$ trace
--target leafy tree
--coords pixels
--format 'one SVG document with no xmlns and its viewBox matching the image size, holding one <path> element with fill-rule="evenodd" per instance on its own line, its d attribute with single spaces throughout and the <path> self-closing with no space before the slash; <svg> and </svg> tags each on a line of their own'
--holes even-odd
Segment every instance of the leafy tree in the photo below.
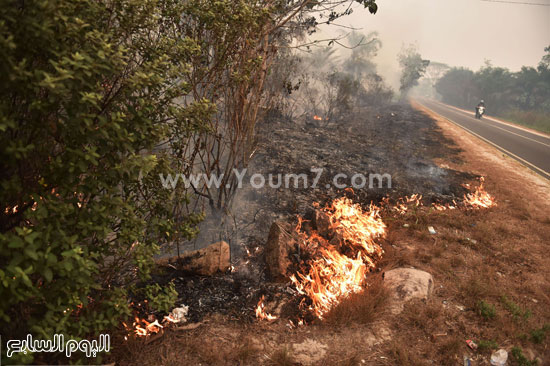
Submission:
<svg viewBox="0 0 550 366">
<path fill-rule="evenodd" d="M 333 67 L 340 62 L 339 57 L 337 53 L 337 48 L 330 46 L 324 47 L 316 47 L 309 53 L 305 59 L 306 66 L 315 70 L 324 70 Z"/>
<path fill-rule="evenodd" d="M 501 110 L 512 103 L 512 87 L 514 82 L 512 74 L 507 69 L 499 67 L 494 67 L 488 64 L 486 66 L 481 68 L 476 74 L 475 80 L 479 93 L 478 99 L 484 99 L 487 105 L 489 110 Z"/>
<path fill-rule="evenodd" d="M 500 114 L 515 108 L 525 111 L 539 111 L 550 112 L 550 68 L 545 61 L 548 55 L 542 59 L 537 68 L 524 66 L 519 72 L 512 73 L 507 69 L 499 67 L 493 67 L 489 62 L 477 72 L 462 68 L 454 68 L 448 71 L 436 84 L 436 89 L 441 95 L 444 102 L 471 109 L 479 99 L 484 99 L 487 103 L 489 110 L 493 113 Z M 546 52 L 550 55 L 550 48 L 546 47 Z"/>
<path fill-rule="evenodd" d="M 398 58 L 399 63 L 402 69 L 400 80 L 400 84 L 401 98 L 405 98 L 410 89 L 418 84 L 418 81 L 425 72 L 430 62 L 429 60 L 423 60 L 415 45 L 411 45 L 407 48 L 405 48 L 399 53 Z"/>
<path fill-rule="evenodd" d="M 382 44 L 378 37 L 378 32 L 370 32 L 367 36 L 355 31 L 348 35 L 348 43 L 351 50 L 350 56 L 343 62 L 342 66 L 344 70 L 357 80 L 361 80 L 366 75 L 376 72 L 376 66 L 372 60 L 376 55 Z"/>
<path fill-rule="evenodd" d="M 83 0 L 79 1 L 32 1 L 3 3 L 0 24 L 0 78 L 0 286 L 0 320 L 3 337 L 23 338 L 29 331 L 39 337 L 50 338 L 56 333 L 82 337 L 116 326 L 121 318 L 129 314 L 128 296 L 137 280 L 146 280 L 158 247 L 176 235 L 189 238 L 196 232 L 197 215 L 173 216 L 174 203 L 186 200 L 185 191 L 162 189 L 157 173 L 168 173 L 178 157 L 171 152 L 158 147 L 171 136 L 202 130 L 215 109 L 208 101 L 200 100 L 185 107 L 177 101 L 189 93 L 191 85 L 185 82 L 190 70 L 188 61 L 200 48 L 193 40 L 179 35 L 178 28 L 182 22 L 182 3 L 170 1 L 124 1 L 108 2 Z M 173 300 L 173 288 L 155 292 L 156 303 L 168 305 L 165 300 Z"/>
<path fill-rule="evenodd" d="M 476 83 L 475 82 L 475 75 L 473 71 L 463 68 L 452 68 L 441 78 L 436 82 L 436 90 L 442 97 L 443 102 L 465 108 L 470 108 L 473 104 L 478 102 L 479 91 Z"/>
<path fill-rule="evenodd" d="M 546 68 L 550 67 L 550 45 L 546 47 L 545 47 L 544 51 L 547 53 L 543 56 L 541 61 L 539 65 L 541 65 L 538 67 L 546 67 Z"/>
<path fill-rule="evenodd" d="M 537 68 L 524 66 L 519 72 L 511 72 L 507 69 L 499 67 L 493 67 L 489 61 L 477 72 L 462 68 L 454 68 L 448 71 L 436 84 L 436 89 L 444 102 L 469 109 L 474 107 L 480 99 L 484 99 L 490 114 L 502 116 L 544 131 L 550 131 L 550 63 L 550 47 L 544 48 L 547 53 L 542 59 Z"/>
<path fill-rule="evenodd" d="M 437 81 L 451 68 L 447 64 L 431 61 L 427 68 L 425 73 L 419 81 L 418 87 L 414 88 L 414 93 L 423 96 L 431 97 L 432 98 L 436 98 L 437 93 L 435 88 Z"/>
</svg>

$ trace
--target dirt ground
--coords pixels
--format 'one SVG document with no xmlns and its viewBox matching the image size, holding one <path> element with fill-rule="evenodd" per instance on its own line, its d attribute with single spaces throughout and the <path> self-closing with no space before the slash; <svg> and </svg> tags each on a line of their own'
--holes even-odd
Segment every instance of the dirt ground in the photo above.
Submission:
<svg viewBox="0 0 550 366">
<path fill-rule="evenodd" d="M 352 124 L 348 130 L 310 129 L 305 126 L 294 129 L 283 124 L 271 126 L 271 135 L 265 138 L 276 142 L 258 156 L 256 170 L 271 169 L 276 164 L 309 168 L 314 161 L 326 161 L 329 169 L 343 168 L 351 172 L 361 167 L 363 157 L 369 164 L 369 169 L 385 168 L 396 175 L 397 189 L 357 196 L 363 205 L 387 195 L 394 198 L 415 193 L 424 193 L 427 206 L 402 215 L 386 213 L 383 218 L 388 226 L 388 236 L 381 242 L 386 255 L 378 266 L 380 272 L 369 277 L 370 289 L 347 300 L 324 322 L 319 321 L 300 327 L 290 327 L 287 318 L 265 323 L 253 319 L 253 306 L 257 300 L 257 291 L 250 283 L 260 284 L 266 280 L 259 267 L 249 271 L 245 286 L 235 285 L 240 279 L 230 280 L 239 295 L 249 300 L 236 303 L 242 308 L 237 313 L 251 315 L 243 317 L 218 304 L 223 311 L 192 318 L 197 322 L 194 329 L 170 329 L 154 339 L 114 339 L 112 359 L 118 365 L 392 365 L 463 365 L 463 356 L 471 357 L 472 365 L 489 365 L 489 358 L 495 348 L 505 348 L 510 354 L 509 365 L 550 365 L 550 248 L 550 183 L 447 121 L 407 106 L 394 106 L 370 124 L 385 130 L 385 136 L 368 130 L 355 131 Z M 260 245 L 266 239 L 270 221 L 306 213 L 313 200 L 329 200 L 339 193 L 330 191 L 276 191 L 271 196 L 266 192 L 253 194 L 267 197 L 271 208 L 255 214 L 255 228 L 249 236 L 239 236 L 248 245 Z M 427 301 L 408 302 L 400 315 L 393 315 L 387 311 L 388 295 L 379 274 L 395 267 L 413 267 L 432 273 L 435 282 L 433 294 Z M 495 197 L 498 205 L 490 209 L 436 211 L 428 207 L 432 201 L 445 201 L 463 194 L 460 183 L 475 183 L 478 176 L 484 176 L 486 190 Z M 308 141 L 306 150 L 292 152 L 292 146 L 281 144 L 290 134 Z M 476 352 L 465 343 L 469 339 L 476 341 L 479 347 Z M 410 134 L 405 138 L 397 132 L 408 125 Z M 390 162 L 382 159 L 392 154 L 398 157 Z M 437 233 L 430 235 L 427 226 L 433 226 Z M 190 300 L 182 289 L 182 301 Z M 202 296 L 195 290 L 191 294 L 198 299 Z M 212 279 L 208 286 L 214 288 L 217 282 Z M 220 297 L 220 302 L 229 302 L 228 297 Z"/>
</svg>

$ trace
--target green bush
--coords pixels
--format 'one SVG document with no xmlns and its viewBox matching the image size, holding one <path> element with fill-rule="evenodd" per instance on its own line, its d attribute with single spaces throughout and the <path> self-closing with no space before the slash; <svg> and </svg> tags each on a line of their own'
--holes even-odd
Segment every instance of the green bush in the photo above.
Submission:
<svg viewBox="0 0 550 366">
<path fill-rule="evenodd" d="M 533 361 L 528 360 L 526 356 L 523 354 L 523 350 L 519 347 L 513 347 L 511 351 L 511 363 L 512 365 L 521 366 L 537 366 L 538 364 L 537 360 L 531 360 Z"/>
<path fill-rule="evenodd" d="M 178 27 L 182 24 L 183 2 L 143 0 L 129 0 L 109 2 L 90 0 L 52 1 L 3 2 L 0 23 L 0 258 L 0 323 L 3 339 L 22 339 L 30 332 L 37 337 L 50 338 L 57 332 L 74 337 L 84 337 L 113 327 L 130 312 L 128 295 L 137 282 L 148 278 L 153 258 L 161 244 L 178 237 L 191 238 L 195 233 L 199 215 L 174 215 L 175 208 L 186 201 L 185 191 L 163 190 L 157 174 L 170 172 L 182 160 L 170 150 L 158 148 L 172 136 L 199 130 L 215 109 L 208 101 L 198 101 L 185 107 L 177 102 L 189 92 L 190 85 L 184 82 L 190 70 L 185 60 L 192 58 L 198 47 L 192 40 L 178 35 Z M 155 288 L 150 292 L 157 307 L 166 310 L 175 296 Z"/>
<path fill-rule="evenodd" d="M 498 349 L 498 343 L 493 340 L 480 340 L 477 342 L 478 346 L 478 350 L 481 352 L 488 350 Z"/>
<path fill-rule="evenodd" d="M 486 320 L 494 319 L 496 316 L 496 311 L 495 306 L 482 300 L 477 304 L 477 310 L 479 315 L 483 317 Z"/>
<path fill-rule="evenodd" d="M 550 112 L 527 111 L 523 111 L 518 109 L 513 109 L 507 111 L 502 114 L 502 117 L 508 120 L 537 130 L 546 133 L 550 133 Z"/>
<path fill-rule="evenodd" d="M 199 161 L 209 169 L 217 169 L 225 150 L 224 137 L 235 137 L 232 154 L 247 156 L 245 149 L 254 142 L 254 125 L 262 99 L 263 83 L 271 58 L 278 48 L 273 39 L 284 38 L 284 28 L 294 16 L 305 24 L 312 21 L 303 15 L 318 3 L 300 2 L 169 0 L 29 0 L 1 2 L 0 24 L 0 218 L 0 326 L 2 339 L 23 339 L 27 333 L 49 339 L 58 332 L 78 339 L 111 329 L 130 313 L 130 294 L 149 297 L 148 304 L 158 310 L 169 311 L 175 299 L 174 287 L 141 286 L 149 277 L 153 259 L 162 244 L 193 238 L 202 215 L 188 211 L 189 200 L 184 184 L 168 191 L 158 176 L 193 171 Z M 356 0 L 374 13 L 378 9 L 374 0 Z M 237 166 L 230 158 L 225 167 Z M 215 126 L 227 126 L 222 134 Z M 245 120 L 250 128 L 241 132 Z"/>
<path fill-rule="evenodd" d="M 550 324 L 546 324 L 540 328 L 532 330 L 530 333 L 532 341 L 537 344 L 541 344 L 543 343 L 550 332 Z"/>
<path fill-rule="evenodd" d="M 523 309 L 517 304 L 513 301 L 509 299 L 508 298 L 507 296 L 503 295 L 500 299 L 505 308 L 506 308 L 517 322 L 524 321 L 531 317 L 532 315 L 531 311 L 528 309 Z"/>
</svg>

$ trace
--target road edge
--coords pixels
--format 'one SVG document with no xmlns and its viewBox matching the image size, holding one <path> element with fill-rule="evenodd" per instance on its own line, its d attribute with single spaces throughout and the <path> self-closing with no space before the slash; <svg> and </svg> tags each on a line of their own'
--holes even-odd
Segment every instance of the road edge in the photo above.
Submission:
<svg viewBox="0 0 550 366">
<path fill-rule="evenodd" d="M 537 135 L 541 137 L 550 138 L 550 134 L 530 128 L 526 126 L 501 119 L 491 116 L 484 116 L 483 118 L 505 125 Z M 448 104 L 442 102 L 437 100 L 433 99 L 434 102 L 438 103 L 453 109 L 466 113 L 470 114 L 474 117 L 474 113 L 468 110 Z"/>
<path fill-rule="evenodd" d="M 550 172 L 547 172 L 504 148 L 496 144 L 482 136 L 461 125 L 446 117 L 439 114 L 428 107 L 415 100 L 410 100 L 410 103 L 413 108 L 428 114 L 437 120 L 443 120 L 448 122 L 475 137 L 481 140 L 494 149 L 500 152 L 524 168 L 533 173 L 537 176 L 550 182 Z"/>
</svg>

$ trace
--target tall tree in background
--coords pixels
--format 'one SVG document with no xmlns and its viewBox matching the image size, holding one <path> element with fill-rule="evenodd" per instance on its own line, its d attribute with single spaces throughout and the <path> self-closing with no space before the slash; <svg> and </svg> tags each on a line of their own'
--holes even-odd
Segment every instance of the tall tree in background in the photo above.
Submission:
<svg viewBox="0 0 550 366">
<path fill-rule="evenodd" d="M 371 32 L 365 35 L 356 31 L 353 31 L 348 35 L 347 40 L 349 48 L 351 48 L 351 53 L 342 64 L 342 69 L 356 80 L 360 80 L 372 73 L 376 73 L 376 66 L 373 60 L 382 45 L 377 32 Z"/>
<path fill-rule="evenodd" d="M 443 102 L 464 108 L 470 108 L 479 102 L 479 93 L 475 79 L 475 75 L 473 71 L 465 68 L 452 68 L 443 75 L 436 83 L 436 90 L 442 97 Z"/>
<path fill-rule="evenodd" d="M 401 67 L 400 87 L 401 99 L 405 99 L 408 93 L 414 86 L 418 85 L 418 80 L 422 77 L 431 61 L 422 59 L 422 58 L 415 45 L 412 44 L 408 47 L 402 49 L 398 56 L 398 61 Z"/>
</svg>

